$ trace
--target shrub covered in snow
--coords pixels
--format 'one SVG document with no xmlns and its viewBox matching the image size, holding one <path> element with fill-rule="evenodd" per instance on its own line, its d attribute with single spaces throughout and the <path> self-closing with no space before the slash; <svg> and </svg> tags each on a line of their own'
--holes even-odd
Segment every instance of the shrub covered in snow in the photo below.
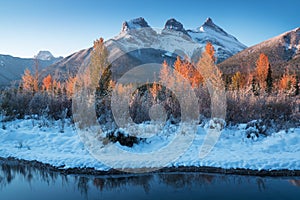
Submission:
<svg viewBox="0 0 300 200">
<path fill-rule="evenodd" d="M 116 132 L 112 132 L 108 134 L 107 133 L 107 137 L 109 141 L 114 143 L 119 142 L 121 145 L 131 147 L 135 144 L 137 144 L 142 141 L 145 141 L 145 138 L 141 138 L 134 136 L 132 136 L 124 132 L 119 129 L 120 130 L 114 131 Z"/>
</svg>

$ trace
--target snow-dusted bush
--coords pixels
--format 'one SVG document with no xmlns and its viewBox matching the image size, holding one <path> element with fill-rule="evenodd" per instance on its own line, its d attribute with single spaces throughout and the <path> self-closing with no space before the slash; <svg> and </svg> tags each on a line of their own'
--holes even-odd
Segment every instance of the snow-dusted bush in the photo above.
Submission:
<svg viewBox="0 0 300 200">
<path fill-rule="evenodd" d="M 43 112 L 47 109 L 47 108 L 49 104 L 49 97 L 47 93 L 36 93 L 33 97 L 29 103 L 29 111 L 31 115 L 36 115 L 41 116 L 46 113 Z"/>
<path fill-rule="evenodd" d="M 49 117 L 50 117 L 56 120 L 61 119 L 62 115 L 62 111 L 63 113 L 66 109 L 67 110 L 66 115 L 66 117 L 71 117 L 72 115 L 72 103 L 71 99 L 68 98 L 64 95 L 60 95 L 62 96 L 52 96 L 49 100 L 48 106 L 49 110 Z"/>
<path fill-rule="evenodd" d="M 209 118 L 211 115 L 211 97 L 207 88 L 208 87 L 200 87 L 196 89 L 195 92 L 197 96 L 199 105 L 199 113 L 203 116 L 207 118 Z"/>
<path fill-rule="evenodd" d="M 38 118 L 42 116 L 52 118 L 57 120 L 61 118 L 61 114 L 66 108 L 68 111 L 66 115 L 68 118 L 72 115 L 71 111 L 72 101 L 63 94 L 59 95 L 50 95 L 42 91 L 34 93 L 34 94 L 12 88 L 2 91 L 1 98 L 1 102 L 0 107 L 6 115 L 6 119 L 9 120 L 16 118 L 20 119 L 25 117 L 25 115 L 30 116 L 38 116 Z"/>
<path fill-rule="evenodd" d="M 24 118 L 25 115 L 29 113 L 29 104 L 31 100 L 32 96 L 31 94 L 27 93 L 21 93 L 16 90 L 17 89 L 11 88 L 4 91 L 3 92 L 1 96 L 1 109 L 5 111 L 6 116 L 8 116 L 8 121 L 9 119 L 20 118 Z"/>
<path fill-rule="evenodd" d="M 134 136 L 132 136 L 119 129 L 117 131 L 107 134 L 107 137 L 109 141 L 114 143 L 119 142 L 121 145 L 131 147 L 135 144 L 137 144 L 142 141 L 145 141 L 145 138 L 141 138 Z"/>
<path fill-rule="evenodd" d="M 214 118 L 212 119 L 211 119 L 207 125 L 207 128 L 211 129 L 215 129 L 219 131 L 223 130 L 225 128 L 226 124 L 225 120 L 223 119 L 218 118 Z"/>
<path fill-rule="evenodd" d="M 297 120 L 295 116 L 297 116 L 297 112 L 295 108 L 297 97 L 292 97 L 284 95 L 274 94 L 269 95 L 263 94 L 256 96 L 250 91 L 244 90 L 238 91 L 227 91 L 227 114 L 226 121 L 234 124 L 239 123 L 246 123 L 250 121 L 255 120 L 261 119 L 263 124 L 269 127 L 274 125 L 279 126 L 290 124 L 289 126 L 295 124 Z M 283 127 L 278 127 L 279 130 Z"/>
<path fill-rule="evenodd" d="M 263 122 L 262 120 L 253 120 L 249 122 L 248 121 L 246 128 L 246 137 L 249 138 L 254 139 L 258 138 L 261 134 L 262 135 L 266 136 L 267 134 L 267 127 Z"/>
</svg>

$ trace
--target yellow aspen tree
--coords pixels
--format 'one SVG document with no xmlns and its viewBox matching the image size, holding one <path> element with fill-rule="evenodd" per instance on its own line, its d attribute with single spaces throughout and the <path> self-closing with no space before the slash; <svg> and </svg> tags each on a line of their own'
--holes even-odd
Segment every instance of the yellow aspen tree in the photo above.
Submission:
<svg viewBox="0 0 300 200">
<path fill-rule="evenodd" d="M 244 87 L 245 80 L 242 76 L 242 75 L 239 71 L 235 73 L 231 80 L 232 80 L 231 82 L 231 86 L 233 90 L 239 90 L 243 87 Z"/>
</svg>

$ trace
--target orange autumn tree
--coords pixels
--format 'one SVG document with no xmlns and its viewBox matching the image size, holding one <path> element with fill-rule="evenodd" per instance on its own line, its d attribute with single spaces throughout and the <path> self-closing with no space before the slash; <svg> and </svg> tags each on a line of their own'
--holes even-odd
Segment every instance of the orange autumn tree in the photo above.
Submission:
<svg viewBox="0 0 300 200">
<path fill-rule="evenodd" d="M 259 56 L 258 60 L 256 62 L 256 67 L 255 71 L 256 79 L 261 89 L 265 89 L 266 87 L 266 82 L 268 71 L 268 69 L 270 65 L 269 61 L 268 56 L 263 53 L 262 52 Z"/>
<path fill-rule="evenodd" d="M 173 72 L 170 69 L 167 62 L 166 61 L 165 59 L 162 65 L 162 67 L 159 74 L 159 83 L 163 86 L 165 86 L 167 88 L 172 88 L 174 86 L 175 82 L 175 80 L 173 76 Z"/>
<path fill-rule="evenodd" d="M 167 85 L 168 81 L 170 77 L 170 73 L 167 62 L 166 61 L 165 59 L 162 65 L 162 68 L 161 68 L 159 76 L 160 80 L 163 84 Z"/>
<path fill-rule="evenodd" d="M 23 76 L 22 77 L 22 87 L 24 91 L 30 92 L 34 92 L 34 78 L 29 69 L 26 69 Z"/>
<path fill-rule="evenodd" d="M 53 82 L 52 79 L 51 75 L 46 76 L 42 81 L 43 85 L 44 86 L 42 86 L 44 90 L 48 92 L 52 91 Z"/>
<path fill-rule="evenodd" d="M 291 94 L 296 92 L 296 86 L 297 88 L 296 83 L 297 85 L 296 75 L 291 75 L 287 73 L 285 73 L 280 80 L 278 86 L 280 91 L 281 91 Z"/>
<path fill-rule="evenodd" d="M 109 66 L 108 57 L 108 52 L 104 43 L 104 39 L 102 38 L 95 40 L 94 43 L 93 49 L 91 52 L 89 69 L 91 82 L 91 87 L 93 88 L 97 88 L 101 87 L 99 85 L 100 77 L 104 78 L 104 74 Z"/>
<path fill-rule="evenodd" d="M 200 86 L 203 82 L 203 78 L 200 73 L 192 63 L 187 60 L 187 58 L 186 57 L 183 63 L 182 75 L 187 79 L 188 79 L 190 83 L 192 86 L 192 88 L 196 88 Z"/>
<path fill-rule="evenodd" d="M 188 58 L 186 58 L 182 61 L 178 55 L 177 58 L 174 64 L 174 69 L 182 76 L 187 80 L 189 81 L 193 88 L 199 87 L 200 84 L 203 83 L 203 78 L 199 72 L 196 69 L 191 62 L 188 61 Z"/>
<path fill-rule="evenodd" d="M 66 92 L 68 97 L 71 98 L 73 96 L 74 92 L 74 88 L 77 78 L 78 77 L 75 77 L 69 76 L 68 80 L 66 81 L 65 86 Z"/>
<path fill-rule="evenodd" d="M 205 50 L 206 52 L 210 57 L 213 61 L 214 62 L 216 62 L 215 51 L 215 50 L 211 42 L 207 42 L 206 47 L 205 45 Z"/>
<path fill-rule="evenodd" d="M 174 83 L 173 87 L 174 86 L 178 89 L 184 89 L 176 86 L 178 85 L 175 83 L 182 81 L 183 79 L 181 78 L 186 76 L 184 76 L 186 73 L 186 69 L 184 69 L 182 60 L 181 59 L 178 55 L 177 58 L 173 65 L 175 71 L 174 75 L 174 79 L 176 80 L 173 81 Z"/>
<path fill-rule="evenodd" d="M 173 67 L 174 65 L 174 68 L 178 73 L 183 74 L 182 63 L 182 62 L 179 56 L 177 56 L 176 62 L 175 60 Z"/>
</svg>

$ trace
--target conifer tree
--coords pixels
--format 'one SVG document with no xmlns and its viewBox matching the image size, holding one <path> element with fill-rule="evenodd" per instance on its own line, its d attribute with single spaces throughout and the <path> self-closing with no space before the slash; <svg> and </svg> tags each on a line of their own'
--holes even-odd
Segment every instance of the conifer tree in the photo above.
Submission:
<svg viewBox="0 0 300 200">
<path fill-rule="evenodd" d="M 266 82 L 266 91 L 269 95 L 272 91 L 273 87 L 273 85 L 272 72 L 271 65 L 269 64 L 267 73 Z"/>
<path fill-rule="evenodd" d="M 259 95 L 260 90 L 260 86 L 258 82 L 257 84 L 257 80 L 253 75 L 252 80 L 252 84 L 251 82 L 252 89 L 252 93 L 253 91 L 254 95 L 257 95 L 255 96 Z"/>
</svg>

